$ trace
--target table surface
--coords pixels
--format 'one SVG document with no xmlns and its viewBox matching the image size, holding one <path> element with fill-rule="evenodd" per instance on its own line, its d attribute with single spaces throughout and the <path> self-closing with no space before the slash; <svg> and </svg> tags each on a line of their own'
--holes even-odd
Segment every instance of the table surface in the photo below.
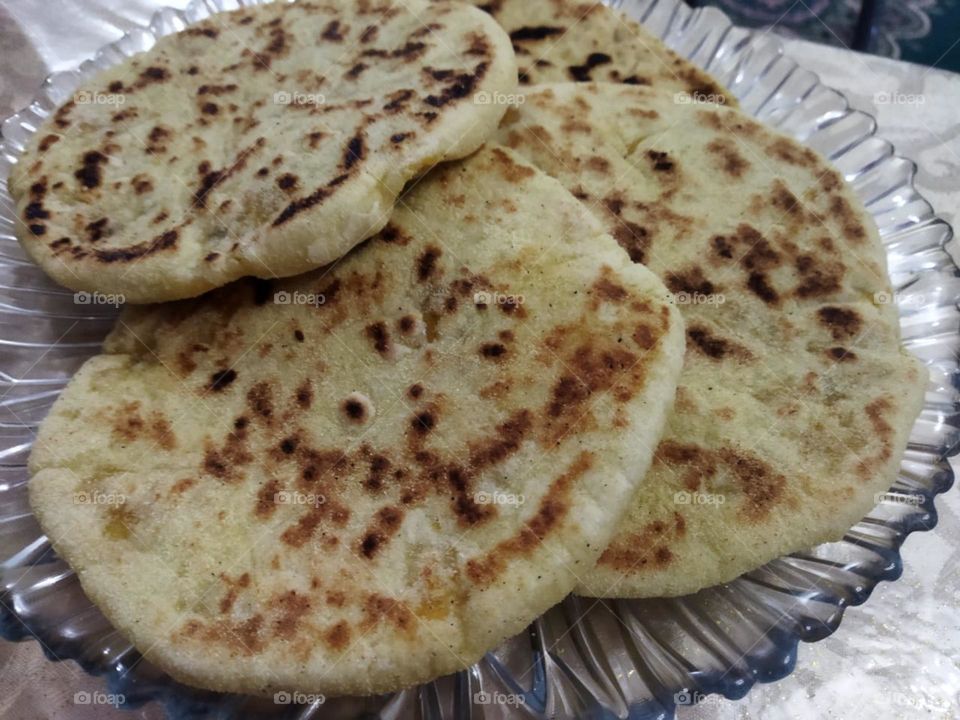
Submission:
<svg viewBox="0 0 960 720">
<path fill-rule="evenodd" d="M 904 574 L 898 582 L 880 584 L 866 605 L 848 610 L 839 631 L 820 643 L 801 645 L 795 673 L 777 683 L 757 686 L 745 699 L 733 702 L 712 696 L 699 706 L 679 709 L 678 720 L 914 720 L 920 718 L 951 720 L 960 717 L 960 497 L 956 490 L 938 498 L 939 525 L 933 532 L 913 534 L 903 548 Z M 877 117 L 880 136 L 894 143 L 899 153 L 919 164 L 916 186 L 942 217 L 955 226 L 955 209 L 960 198 L 960 75 L 801 41 L 786 40 L 787 53 L 830 85 L 844 92 L 853 106 Z M 184 6 L 187 0 L 16 0 L 0 6 L 0 119 L 29 103 L 44 77 L 50 72 L 68 69 L 137 24 L 145 23 L 158 5 Z M 130 712 L 74 704 L 76 692 L 104 691 L 103 681 L 86 675 L 74 662 L 49 662 L 36 642 L 11 643 L 0 640 L 0 718 L 76 720 L 159 720 L 165 714 L 155 703 Z"/>
</svg>

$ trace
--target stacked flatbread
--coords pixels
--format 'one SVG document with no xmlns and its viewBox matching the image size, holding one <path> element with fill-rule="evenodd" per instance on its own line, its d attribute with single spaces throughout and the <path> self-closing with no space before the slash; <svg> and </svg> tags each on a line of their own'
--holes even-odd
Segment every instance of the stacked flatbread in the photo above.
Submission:
<svg viewBox="0 0 960 720">
<path fill-rule="evenodd" d="M 155 302 L 194 296 L 246 275 L 269 278 L 293 275 L 329 263 L 384 226 L 402 186 L 440 160 L 463 157 L 477 149 L 497 123 L 506 107 L 473 103 L 475 93 L 509 92 L 515 85 L 516 65 L 507 37 L 486 14 L 457 3 L 432 4 L 426 0 L 279 3 L 214 16 L 159 41 L 154 48 L 100 74 L 77 91 L 36 134 L 10 181 L 23 223 L 23 247 L 55 279 L 73 289 L 125 295 L 129 302 Z"/>
<path fill-rule="evenodd" d="M 687 352 L 676 403 L 651 470 L 616 539 L 576 590 L 586 595 L 628 597 L 686 594 L 733 578 L 778 556 L 838 538 L 873 506 L 875 495 L 890 488 L 923 396 L 927 372 L 900 345 L 896 306 L 877 302 L 890 293 L 884 253 L 874 225 L 840 175 L 813 152 L 733 110 L 713 105 L 688 106 L 649 89 L 602 84 L 559 84 L 530 89 L 523 104 L 508 112 L 497 138 L 558 179 L 602 222 L 636 263 L 644 263 L 666 282 L 686 320 Z"/>
<path fill-rule="evenodd" d="M 614 240 L 557 182 L 495 146 L 424 179 L 377 236 L 333 267 L 277 283 L 238 282 L 194 301 L 144 308 L 125 314 L 100 355 L 85 363 L 44 424 L 31 457 L 31 498 L 38 517 L 108 617 L 176 678 L 221 690 L 272 693 L 279 689 L 312 688 L 328 693 L 378 693 L 463 668 L 561 599 L 596 561 L 651 459 L 682 363 L 683 330 L 662 284 L 643 266 L 625 264 Z M 80 491 L 91 497 L 123 497 L 121 505 L 64 502 Z"/>
<path fill-rule="evenodd" d="M 94 78 L 40 128 L 12 177 L 26 251 L 55 279 L 72 288 L 123 295 L 132 306 L 54 404 L 30 458 L 32 506 L 45 531 L 103 613 L 152 661 L 181 681 L 211 689 L 261 694 L 284 690 L 346 695 L 386 692 L 465 668 L 572 591 L 606 598 L 690 593 L 844 532 L 891 483 L 921 399 L 925 372 L 900 346 L 896 313 L 872 300 L 890 288 L 877 230 L 838 174 L 809 150 L 742 115 L 722 86 L 613 10 L 560 0 L 540 4 L 503 0 L 476 8 L 453 1 L 272 3 L 210 17 Z M 113 94 L 123 103 L 77 102 Z"/>
<path fill-rule="evenodd" d="M 520 85 L 571 81 L 578 82 L 599 81 L 653 87 L 666 94 L 682 94 L 693 100 L 709 99 L 714 102 L 736 104 L 735 98 L 707 73 L 683 59 L 632 20 L 600 3 L 571 0 L 546 0 L 537 3 L 526 0 L 472 0 L 477 6 L 491 14 L 508 33 L 517 56 Z"/>
</svg>

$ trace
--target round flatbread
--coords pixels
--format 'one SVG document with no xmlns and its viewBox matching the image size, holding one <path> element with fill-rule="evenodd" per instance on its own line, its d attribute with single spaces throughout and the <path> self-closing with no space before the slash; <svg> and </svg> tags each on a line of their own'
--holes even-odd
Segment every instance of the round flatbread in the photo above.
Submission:
<svg viewBox="0 0 960 720">
<path fill-rule="evenodd" d="M 383 227 L 404 184 L 439 161 L 473 153 L 495 128 L 505 106 L 474 102 L 476 93 L 509 92 L 516 86 L 516 64 L 507 36 L 486 14 L 463 4 L 421 0 L 352 2 L 329 0 L 321 2 L 277 2 L 212 16 L 85 82 L 40 128 L 11 175 L 11 188 L 22 223 L 18 232 L 24 248 L 55 280 L 73 289 L 124 295 L 126 302 L 155 302 L 194 296 L 245 275 L 272 278 L 294 275 L 329 263 Z"/>
<path fill-rule="evenodd" d="M 183 682 L 208 688 L 262 694 L 282 689 L 337 694 L 385 692 L 464 668 L 564 597 L 597 560 L 647 468 L 673 398 L 683 354 L 683 325 L 661 282 L 645 268 L 629 264 L 615 242 L 561 185 L 503 149 L 494 147 L 430 173 L 403 201 L 383 231 L 331 268 L 279 282 L 244 280 L 192 301 L 128 309 L 100 355 L 84 364 L 42 425 L 30 460 L 32 508 L 57 549 L 75 569 L 87 594 L 148 658 Z"/>
<path fill-rule="evenodd" d="M 843 178 L 815 153 L 733 109 L 677 104 L 670 95 L 609 84 L 564 84 L 534 88 L 505 118 L 498 138 L 558 179 L 602 221 L 634 261 L 645 264 L 664 280 L 676 299 L 686 322 L 687 351 L 675 407 L 651 470 L 618 535 L 576 592 L 587 595 L 636 597 L 684 594 L 729 580 L 782 555 L 841 537 L 891 485 L 923 397 L 928 372 L 900 346 L 898 317 L 885 266 L 885 254 L 873 222 Z"/>
<path fill-rule="evenodd" d="M 469 0 L 493 16 L 508 33 L 517 57 L 520 84 L 525 85 L 559 82 L 601 81 L 655 87 L 664 92 L 677 93 L 690 102 L 710 101 L 736 105 L 735 97 L 709 74 L 672 51 L 660 40 L 623 13 L 596 2 L 580 2 L 576 0 Z"/>
</svg>

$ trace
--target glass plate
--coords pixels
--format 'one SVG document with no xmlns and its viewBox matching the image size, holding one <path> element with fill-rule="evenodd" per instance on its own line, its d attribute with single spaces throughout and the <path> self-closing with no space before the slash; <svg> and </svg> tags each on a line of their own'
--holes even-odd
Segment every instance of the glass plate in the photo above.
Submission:
<svg viewBox="0 0 960 720">
<path fill-rule="evenodd" d="M 127 708 L 158 699 L 173 718 L 325 717 L 444 718 L 671 718 L 677 704 L 689 704 L 712 692 L 739 699 L 757 682 L 775 681 L 793 671 L 798 641 L 817 642 L 836 630 L 847 607 L 863 603 L 879 581 L 897 579 L 901 572 L 900 545 L 911 532 L 931 529 L 937 521 L 933 498 L 950 487 L 954 477 L 946 458 L 956 452 L 958 437 L 958 348 L 960 273 L 948 254 L 953 232 L 913 188 L 914 163 L 894 155 L 892 145 L 876 137 L 873 117 L 850 110 L 844 97 L 786 58 L 777 39 L 736 28 L 715 9 L 692 10 L 677 0 L 613 0 L 612 4 L 641 22 L 680 53 L 712 72 L 736 94 L 745 110 L 823 153 L 844 173 L 874 217 L 887 250 L 905 344 L 929 366 L 931 379 L 923 409 L 895 484 L 874 510 L 839 541 L 779 559 L 730 583 L 683 598 L 601 602 L 572 596 L 468 670 L 392 695 L 361 699 L 330 699 L 298 704 L 205 692 L 180 685 L 144 660 L 85 597 L 73 572 L 53 552 L 31 514 L 26 495 L 26 461 L 37 426 L 77 367 L 97 350 L 116 313 L 108 307 L 75 303 L 72 293 L 51 283 L 23 254 L 14 237 L 15 216 L 5 182 L 9 169 L 40 122 L 86 77 L 213 13 L 252 3 L 241 0 L 195 0 L 183 11 L 161 9 L 148 26 L 129 33 L 72 71 L 49 76 L 32 105 L 4 122 L 0 144 L 0 405 L 0 634 L 13 641 L 35 636 L 51 659 L 74 659 L 90 672 L 107 677 L 108 692 L 123 695 Z"/>
</svg>

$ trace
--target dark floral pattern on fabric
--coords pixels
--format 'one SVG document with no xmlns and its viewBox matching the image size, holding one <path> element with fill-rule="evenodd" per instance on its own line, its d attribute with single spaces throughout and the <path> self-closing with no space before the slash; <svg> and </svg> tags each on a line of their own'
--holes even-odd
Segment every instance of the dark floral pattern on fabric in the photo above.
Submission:
<svg viewBox="0 0 960 720">
<path fill-rule="evenodd" d="M 852 46 L 856 37 L 857 26 L 865 6 L 874 5 L 867 43 L 863 49 L 875 54 L 960 71 L 960 11 L 960 0 L 876 0 L 872 3 L 861 0 L 744 0 L 708 0 L 708 2 L 692 2 L 693 5 L 709 4 L 720 8 L 738 24 L 753 27 L 773 27 L 782 34 L 838 46 Z"/>
</svg>

